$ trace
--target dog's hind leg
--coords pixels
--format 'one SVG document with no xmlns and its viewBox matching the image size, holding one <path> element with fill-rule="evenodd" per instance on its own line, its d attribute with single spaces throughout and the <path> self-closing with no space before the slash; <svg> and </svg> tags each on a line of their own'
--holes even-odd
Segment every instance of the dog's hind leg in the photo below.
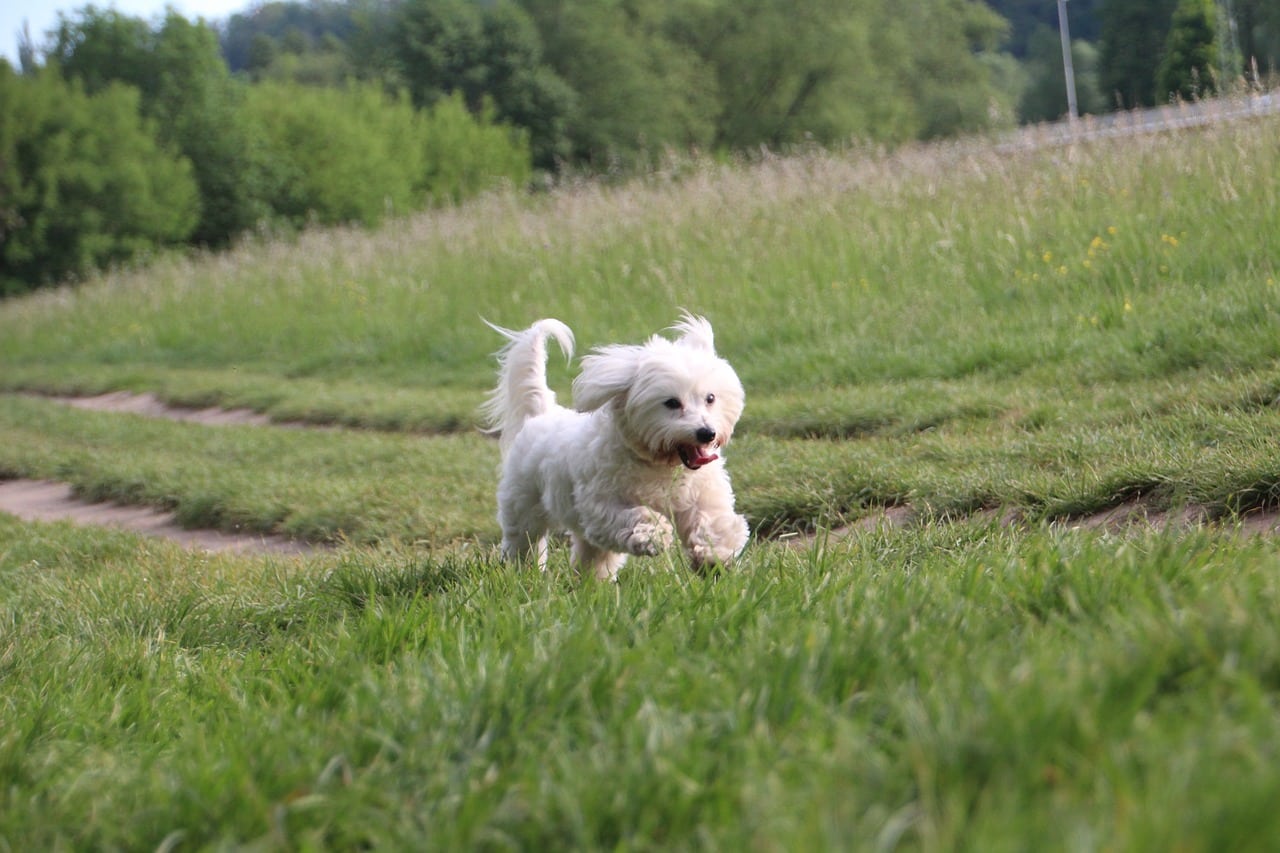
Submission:
<svg viewBox="0 0 1280 853">
<path fill-rule="evenodd" d="M 614 581 L 626 560 L 627 555 L 599 548 L 589 543 L 581 537 L 575 534 L 572 538 L 572 562 L 582 574 L 590 573 L 596 580 Z"/>
</svg>

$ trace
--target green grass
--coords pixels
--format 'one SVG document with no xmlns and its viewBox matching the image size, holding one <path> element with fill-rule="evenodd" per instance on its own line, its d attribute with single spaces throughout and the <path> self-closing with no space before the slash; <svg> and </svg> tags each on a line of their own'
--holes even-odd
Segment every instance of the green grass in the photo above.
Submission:
<svg viewBox="0 0 1280 853">
<path fill-rule="evenodd" d="M 1274 542 L 1205 535 L 1118 540 L 964 525 L 872 534 L 824 551 L 753 550 L 743 570 L 707 582 L 653 564 L 618 586 L 580 584 L 559 561 L 546 577 L 459 558 L 429 559 L 407 550 L 356 551 L 304 561 L 209 558 L 125 536 L 0 522 L 4 671 L 0 837 L 15 849 L 201 847 L 456 849 L 470 847 L 853 849 L 1072 848 L 1219 850 L 1265 847 L 1277 829 L 1273 803 L 1279 794 L 1280 558 Z"/>
<path fill-rule="evenodd" d="M 280 425 L 209 427 L 73 409 L 36 395 L 0 393 L 0 476 L 66 480 L 83 496 L 172 508 L 184 524 L 291 535 L 341 546 L 306 558 L 208 556 L 128 534 L 0 519 L 0 846 L 16 849 L 392 848 L 839 849 L 1260 849 L 1274 843 L 1280 779 L 1280 543 L 1238 535 L 1238 518 L 1280 506 L 1280 276 L 1280 121 L 1272 120 L 1039 151 L 997 151 L 981 142 L 721 165 L 698 162 L 624 186 L 583 185 L 528 199 L 501 196 L 391 224 L 375 233 L 328 229 L 210 257 L 167 258 L 81 286 L 0 303 L 0 391 L 87 394 L 127 388 L 186 405 L 249 406 Z M 678 554 L 632 562 L 618 586 L 581 583 L 557 548 L 549 574 L 518 573 L 493 561 L 496 446 L 474 430 L 499 342 L 479 318 L 513 326 L 556 315 L 576 329 L 580 347 L 641 339 L 673 321 L 682 307 L 708 315 L 748 391 L 747 411 L 728 458 L 740 505 L 757 533 L 739 568 L 710 579 L 689 574 Z M 1117 534 L 1071 530 L 1079 517 L 1131 501 L 1153 511 L 1194 506 L 1222 523 L 1209 529 Z M 825 531 L 888 506 L 908 506 L 913 522 L 828 540 Z M 552 383 L 566 395 L 572 368 L 553 358 Z M 771 541 L 795 530 L 818 534 L 803 548 Z"/>
</svg>

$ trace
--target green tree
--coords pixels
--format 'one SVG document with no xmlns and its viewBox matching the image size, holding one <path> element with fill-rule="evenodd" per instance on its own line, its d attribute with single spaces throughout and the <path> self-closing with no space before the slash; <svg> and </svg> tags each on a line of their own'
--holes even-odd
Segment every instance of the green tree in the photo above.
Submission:
<svg viewBox="0 0 1280 853">
<path fill-rule="evenodd" d="M 397 66 L 395 78 L 405 83 L 417 105 L 427 108 L 457 92 L 477 116 L 491 103 L 496 119 L 528 129 L 535 163 L 544 168 L 552 168 L 571 153 L 566 128 L 576 100 L 572 89 L 542 62 L 542 44 L 531 20 L 521 9 L 506 1 L 484 6 L 467 0 L 404 0 L 392 33 Z"/>
<path fill-rule="evenodd" d="M 992 115 L 1012 115 L 1014 104 L 1000 101 L 1001 92 L 992 79 L 990 66 L 981 60 L 982 55 L 994 52 L 1007 33 L 1007 23 L 982 2 L 974 0 L 934 0 L 912 4 L 898 4 L 891 0 L 880 7 L 880 18 L 906 32 L 898 38 L 909 41 L 907 79 L 899 82 L 899 87 L 905 89 L 920 121 L 920 138 L 933 138 L 980 131 L 992 125 Z M 889 67 L 890 60 L 881 51 L 879 61 Z"/>
<path fill-rule="evenodd" d="M 192 239 L 202 244 L 224 245 L 238 234 L 255 226 L 270 211 L 264 200 L 273 193 L 271 168 L 262 158 L 257 128 L 245 122 L 241 105 L 244 89 L 232 79 L 220 55 L 215 32 L 202 23 L 193 23 L 171 10 L 157 31 L 144 21 L 89 5 L 75 20 L 62 16 L 47 56 L 66 78 L 80 80 L 88 92 L 96 92 L 115 80 L 135 87 L 142 93 L 142 111 L 156 123 L 161 140 L 179 149 L 191 162 L 200 191 L 201 215 Z"/>
<path fill-rule="evenodd" d="M 365 84 L 339 89 L 308 87 L 293 83 L 268 81 L 250 88 L 246 104 L 252 116 L 268 131 L 266 146 L 280 177 L 279 189 L 271 201 L 274 212 L 297 225 L 313 222 L 323 224 L 344 223 L 375 224 L 389 213 L 405 213 L 420 206 L 419 179 L 423 169 L 423 152 L 417 142 L 417 115 L 408 101 L 388 99 L 379 87 Z"/>
<path fill-rule="evenodd" d="M 4 63 L 0 63 L 0 292 L 13 292 L 82 276 L 109 264 L 124 262 L 155 248 L 185 241 L 197 221 L 198 198 L 189 163 L 159 145 L 150 125 L 140 117 L 138 91 L 120 84 L 107 84 L 90 96 L 78 82 L 69 82 L 46 70 L 19 77 Z"/>
<path fill-rule="evenodd" d="M 407 96 L 390 97 L 375 83 L 352 84 L 342 89 L 309 87 L 287 82 L 264 82 L 249 90 L 248 109 L 269 131 L 267 145 L 282 178 L 273 206 L 277 213 L 296 225 L 346 223 L 375 225 L 388 215 L 403 214 L 432 203 L 460 200 L 503 180 L 521 186 L 527 181 L 530 172 L 528 148 L 521 134 L 469 114 L 458 94 L 441 100 L 425 111 L 416 110 Z"/>
<path fill-rule="evenodd" d="M 498 182 L 521 188 L 528 183 L 532 171 L 526 132 L 509 128 L 495 122 L 492 108 L 482 108 L 480 116 L 472 116 L 459 95 L 455 94 L 436 103 L 422 116 L 424 165 L 419 185 L 424 196 L 434 204 L 455 203 L 491 188 Z"/>
<path fill-rule="evenodd" d="M 1235 12 L 1240 52 L 1247 72 L 1252 75 L 1256 67 L 1258 76 L 1280 74 L 1280 4 L 1272 0 L 1234 0 L 1233 7 Z"/>
<path fill-rule="evenodd" d="M 1120 109 L 1131 109 L 1143 106 L 1153 106 L 1157 101 L 1156 71 L 1158 59 L 1164 52 L 1177 0 L 1103 0 L 1100 11 L 1102 16 L 1099 52 L 1099 86 L 1110 102 Z"/>
<path fill-rule="evenodd" d="M 1216 9 L 1212 0 L 1180 0 L 1174 14 L 1156 79 L 1157 100 L 1193 99 L 1216 92 L 1218 52 L 1216 25 Z"/>
<path fill-rule="evenodd" d="M 631 167 L 645 163 L 652 152 L 668 147 L 708 146 L 714 142 L 717 86 L 713 71 L 677 33 L 687 28 L 682 10 L 654 0 L 523 0 L 522 5 L 534 20 L 544 44 L 546 62 L 571 87 L 578 101 L 568 124 L 575 160 L 593 163 L 600 170 L 619 165 Z"/>
<path fill-rule="evenodd" d="M 714 72 L 719 102 L 715 139 L 720 147 L 743 148 L 762 144 L 776 146 L 810 139 L 834 144 L 852 138 L 887 141 L 943 135 L 988 126 L 994 102 L 1001 101 L 1001 91 L 980 54 L 993 49 L 1004 31 L 1003 21 L 982 4 L 963 0 L 922 0 L 911 5 L 882 0 L 852 4 L 839 0 L 703 0 L 689 4 L 687 40 Z"/>
<path fill-rule="evenodd" d="M 1060 36 L 1057 31 L 1041 26 L 1029 38 L 1026 65 L 1031 78 L 1019 104 L 1019 118 L 1026 122 L 1050 121 L 1060 119 L 1068 113 L 1068 106 Z M 1107 110 L 1107 103 L 1098 90 L 1098 50 L 1085 41 L 1073 40 L 1071 50 L 1079 114 L 1098 114 Z"/>
</svg>

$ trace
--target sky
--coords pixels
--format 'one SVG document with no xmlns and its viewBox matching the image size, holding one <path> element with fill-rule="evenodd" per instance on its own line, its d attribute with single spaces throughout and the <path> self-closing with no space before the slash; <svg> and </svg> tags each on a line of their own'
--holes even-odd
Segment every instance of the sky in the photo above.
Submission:
<svg viewBox="0 0 1280 853">
<path fill-rule="evenodd" d="M 15 68 L 18 62 L 18 35 L 26 19 L 35 44 L 40 47 L 45 41 L 45 32 L 56 27 L 59 11 L 71 15 L 91 3 L 100 8 L 112 8 L 124 14 L 149 20 L 163 16 L 166 7 L 170 6 L 189 19 L 204 18 L 211 21 L 222 20 L 253 5 L 254 0 L 0 0 L 0 54 Z"/>
</svg>

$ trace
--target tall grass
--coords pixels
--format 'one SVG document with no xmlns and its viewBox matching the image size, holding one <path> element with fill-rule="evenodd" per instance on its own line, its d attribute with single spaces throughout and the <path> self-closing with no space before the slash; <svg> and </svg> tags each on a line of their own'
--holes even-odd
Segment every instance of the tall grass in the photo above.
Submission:
<svg viewBox="0 0 1280 853">
<path fill-rule="evenodd" d="M 752 551 L 743 570 L 709 582 L 661 570 L 632 574 L 622 586 L 579 585 L 558 561 L 547 576 L 399 551 L 354 551 L 304 562 L 208 558 L 112 535 L 0 522 L 3 656 L 0 839 L 15 849 L 201 847 L 454 849 L 476 847 L 819 849 L 1093 848 L 1214 850 L 1265 847 L 1276 831 L 1279 633 L 1276 549 L 1272 543 L 1203 536 L 1115 541 L 1075 535 L 1019 534 L 979 525 L 872 534 L 823 551 Z"/>
<path fill-rule="evenodd" d="M 0 387 L 52 392 L 140 389 L 193 405 L 245 404 L 276 417 L 384 430 L 205 427 L 69 409 L 47 399 L 0 394 L 0 475 L 63 478 L 87 496 L 171 506 L 186 521 L 346 543 L 309 558 L 214 557 L 124 533 L 0 521 L 0 846 L 13 849 L 390 848 L 828 849 L 1262 849 L 1277 837 L 1280 545 L 1242 536 L 1234 517 L 1280 504 L 1280 279 L 1279 123 L 1273 120 L 1026 152 L 965 145 L 680 165 L 625 186 L 575 186 L 527 200 L 498 195 L 365 233 L 337 229 L 119 272 L 82 287 L 0 303 Z M 523 573 L 491 561 L 493 445 L 470 429 L 498 346 L 479 316 L 512 326 L 549 314 L 569 321 L 583 345 L 640 339 L 673 320 L 679 307 L 707 314 L 748 389 L 748 411 L 728 458 L 740 501 L 758 534 L 737 568 L 708 578 L 689 574 L 677 553 L 631 563 L 618 586 L 581 583 L 557 548 L 548 574 Z M 1229 522 L 1216 528 L 1111 534 L 1072 530 L 1076 516 L 1136 499 L 1153 511 L 1194 504 Z M 866 527 L 837 542 L 824 529 L 893 504 L 910 507 L 913 525 Z M 818 534 L 795 548 L 768 539 L 795 529 Z"/>
<path fill-rule="evenodd" d="M 159 259 L 147 270 L 119 273 L 79 289 L 40 294 L 0 305 L 0 387 L 85 393 L 120 388 L 153 391 L 179 403 L 245 405 L 286 420 L 460 434 L 457 440 L 424 438 L 399 445 L 403 477 L 387 477 L 380 461 L 352 468 L 403 487 L 378 490 L 379 521 L 317 466 L 314 486 L 292 488 L 225 453 L 210 451 L 211 467 L 180 448 L 191 439 L 177 427 L 153 427 L 117 441 L 94 463 L 75 448 L 90 416 L 65 414 L 32 427 L 30 409 L 7 415 L 9 428 L 35 434 L 2 454 L 9 474 L 68 478 L 85 493 L 177 506 L 191 523 L 283 529 L 317 538 L 487 539 L 493 526 L 481 486 L 491 480 L 492 447 L 466 437 L 492 375 L 495 341 L 480 317 L 515 326 L 549 314 L 571 322 L 582 346 L 642 338 L 672 321 L 681 306 L 708 314 L 748 390 L 748 407 L 731 465 L 751 520 L 765 533 L 833 524 L 886 504 L 909 503 L 926 517 L 1008 506 L 1032 518 L 1062 518 L 1142 496 L 1160 507 L 1205 502 L 1213 515 L 1249 511 L 1277 503 L 1274 421 L 1280 382 L 1280 244 L 1265 235 L 1280 232 L 1278 120 L 1271 118 L 1187 131 L 1022 151 L 970 142 L 895 151 L 810 152 L 746 163 L 683 162 L 621 187 L 583 184 L 527 200 L 498 193 L 463 207 L 399 221 L 377 232 L 323 229 L 287 242 L 250 243 L 222 256 Z M 455 473 L 477 487 L 443 526 L 428 519 Z M 141 488 L 129 471 L 151 452 L 136 437 L 145 434 L 176 461 L 146 468 L 173 472 Z M 374 440 L 332 437 L 316 457 L 386 458 Z M 553 384 L 565 391 L 571 371 L 552 363 Z"/>
<path fill-rule="evenodd" d="M 483 315 L 513 327 L 547 314 L 567 320 L 585 345 L 641 337 L 672 321 L 678 305 L 709 315 L 720 329 L 721 345 L 756 393 L 905 380 L 1021 375 L 1056 384 L 1168 376 L 1196 366 L 1231 371 L 1277 355 L 1278 249 L 1267 237 L 1279 228 L 1277 120 L 1267 119 L 1193 131 L 1011 153 L 969 143 L 892 153 L 811 154 L 739 165 L 702 164 L 621 187 L 582 186 L 523 203 L 503 195 L 392 224 L 378 233 L 329 229 L 305 234 L 292 243 L 251 244 L 212 258 L 164 259 L 143 272 L 118 274 L 92 286 L 7 303 L 0 315 L 0 356 L 8 371 L 40 366 L 43 383 L 71 382 L 78 367 L 234 369 L 284 377 L 353 378 L 425 387 L 483 387 L 494 342 L 477 318 Z"/>
</svg>

